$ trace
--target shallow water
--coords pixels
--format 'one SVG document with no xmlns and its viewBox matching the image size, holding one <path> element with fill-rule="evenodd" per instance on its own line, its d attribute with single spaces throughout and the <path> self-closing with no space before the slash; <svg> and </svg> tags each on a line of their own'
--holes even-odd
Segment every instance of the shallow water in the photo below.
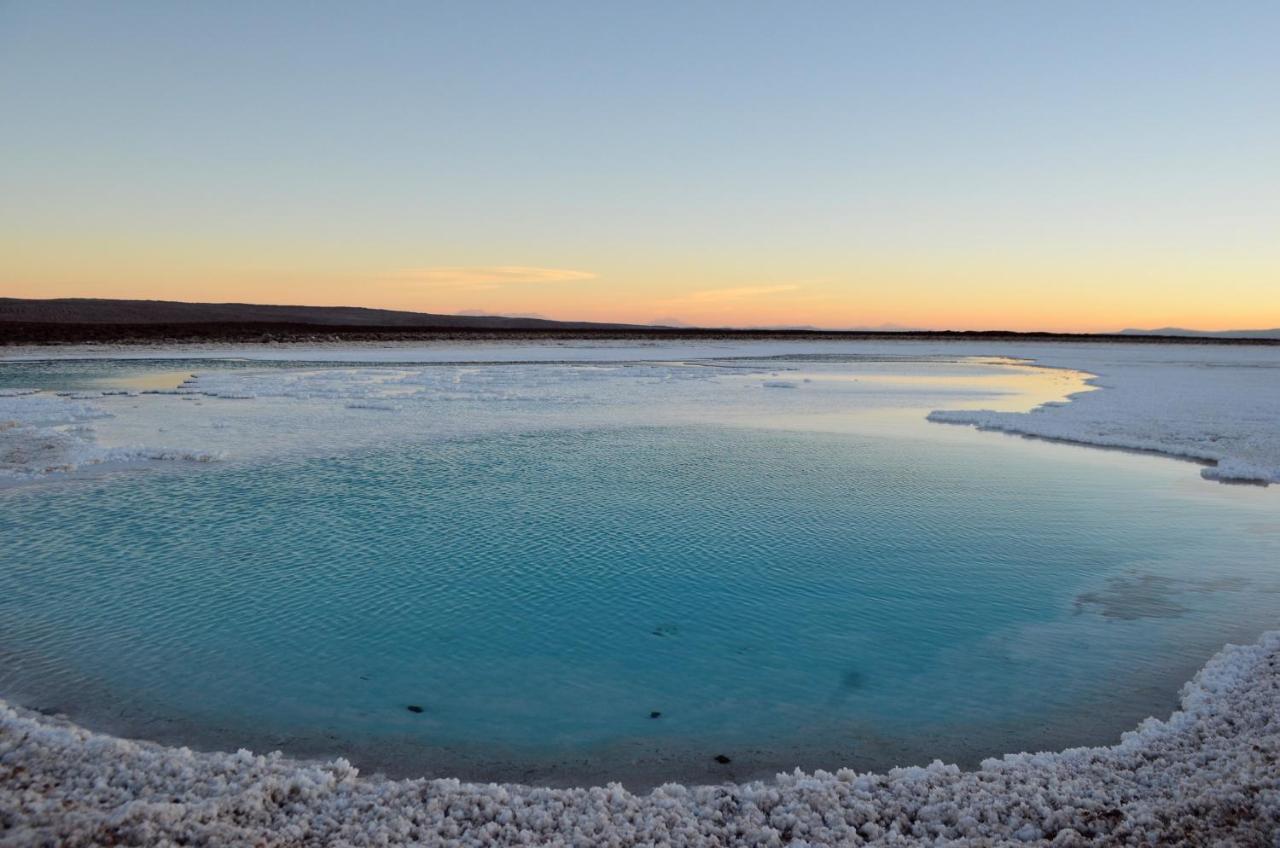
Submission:
<svg viewBox="0 0 1280 848">
<path fill-rule="evenodd" d="M 565 376 L 569 366 L 467 372 L 357 369 L 209 376 L 198 404 L 234 406 L 210 413 L 177 396 L 109 398 L 118 435 L 163 425 L 189 433 L 215 417 L 234 454 L 226 464 L 88 476 L 0 491 L 0 694 L 116 732 L 199 746 L 346 755 L 359 765 L 393 773 L 550 782 L 621 779 L 631 784 L 754 776 L 797 766 L 869 768 L 1110 741 L 1146 714 L 1168 714 L 1181 683 L 1225 641 L 1251 639 L 1280 614 L 1280 506 L 1272 492 L 1211 486 L 1172 461 L 1019 440 L 922 422 L 938 404 L 1026 407 L 1079 384 L 1079 377 L 989 363 L 716 363 L 730 374 L 704 378 L 705 364 Z"/>
</svg>

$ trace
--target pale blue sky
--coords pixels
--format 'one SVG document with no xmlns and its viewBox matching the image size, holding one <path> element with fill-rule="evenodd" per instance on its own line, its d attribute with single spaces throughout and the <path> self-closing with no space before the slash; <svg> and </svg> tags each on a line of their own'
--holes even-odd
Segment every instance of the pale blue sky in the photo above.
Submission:
<svg viewBox="0 0 1280 848">
<path fill-rule="evenodd" d="M 962 289 L 973 286 L 1006 323 L 1052 324 L 1063 285 L 1109 301 L 1065 321 L 1083 328 L 1204 317 L 1203 324 L 1238 324 L 1248 313 L 1211 311 L 1206 288 L 1255 306 L 1258 322 L 1280 323 L 1280 3 L 290 3 L 0 3 L 0 111 L 3 116 L 0 293 L 103 294 L 238 299 L 258 290 L 266 301 L 352 302 L 446 311 L 469 306 L 639 320 L 707 308 L 690 293 L 756 290 L 719 305 L 728 317 L 759 313 L 815 323 L 838 309 L 840 322 L 964 323 Z M 413 291 L 381 282 L 409 269 L 486 268 L 574 269 L 593 276 L 565 286 Z M 935 316 L 914 301 L 936 295 L 954 311 Z M 1163 291 L 1170 308 L 1134 314 Z M 1133 297 L 1111 297 L 1132 277 Z M 895 284 L 911 299 L 884 301 Z"/>
</svg>

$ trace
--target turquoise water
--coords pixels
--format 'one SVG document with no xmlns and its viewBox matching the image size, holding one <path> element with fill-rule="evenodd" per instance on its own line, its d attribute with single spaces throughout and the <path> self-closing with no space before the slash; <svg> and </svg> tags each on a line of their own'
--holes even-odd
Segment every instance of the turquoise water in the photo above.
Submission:
<svg viewBox="0 0 1280 848">
<path fill-rule="evenodd" d="M 879 768 L 940 757 L 967 763 L 1002 751 L 1109 742 L 1146 714 L 1168 714 L 1181 683 L 1225 641 L 1249 639 L 1280 620 L 1280 514 L 1273 493 L 1208 485 L 1176 462 L 1036 443 L 934 425 L 863 427 L 851 432 L 685 425 L 490 434 L 317 456 L 94 477 L 0 492 L 0 694 L 116 732 L 199 746 L 346 755 L 359 765 L 388 772 L 556 782 L 618 778 L 634 783 L 750 776 L 796 766 Z"/>
</svg>

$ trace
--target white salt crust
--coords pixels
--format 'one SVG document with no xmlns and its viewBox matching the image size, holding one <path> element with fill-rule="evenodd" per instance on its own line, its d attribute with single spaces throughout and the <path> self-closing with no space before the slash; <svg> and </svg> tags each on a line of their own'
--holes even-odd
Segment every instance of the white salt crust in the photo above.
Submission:
<svg viewBox="0 0 1280 848">
<path fill-rule="evenodd" d="M 1164 722 L 1149 718 L 1114 746 L 1005 756 L 968 773 L 936 761 L 928 767 L 861 775 L 848 771 L 782 774 L 773 781 L 691 787 L 669 784 L 637 796 L 617 784 L 594 788 L 556 789 L 424 779 L 395 781 L 362 777 L 345 760 L 313 765 L 271 755 L 206 753 L 123 740 L 0 704 L 0 844 L 8 846 L 157 845 L 602 845 L 954 845 L 1279 845 L 1280 836 L 1280 631 L 1271 631 L 1252 646 L 1226 646 L 1181 691 L 1181 709 Z"/>
<path fill-rule="evenodd" d="M 1261 348 L 1259 361 L 1215 361 L 1211 351 L 1202 361 L 1181 361 L 1171 356 L 1156 358 L 1146 349 L 1111 359 L 1087 356 L 1093 351 L 1063 351 L 1042 360 L 1066 364 L 1095 374 L 1088 382 L 1098 390 L 1075 394 L 1067 402 L 1046 404 L 1028 413 L 981 410 L 941 410 L 930 413 L 928 420 L 1103 447 L 1147 451 L 1208 463 L 1201 473 L 1204 478 L 1268 484 L 1280 481 L 1280 365 Z"/>
<path fill-rule="evenodd" d="M 65 396 L 26 390 L 0 390 L 0 478 L 29 479 L 105 463 L 122 463 L 151 460 L 177 460 L 207 462 L 221 458 L 217 451 L 151 446 L 128 446 L 104 447 L 98 443 L 92 422 L 112 416 L 99 406 L 87 401 L 85 397 L 102 397 L 102 392 L 88 395 Z"/>
</svg>

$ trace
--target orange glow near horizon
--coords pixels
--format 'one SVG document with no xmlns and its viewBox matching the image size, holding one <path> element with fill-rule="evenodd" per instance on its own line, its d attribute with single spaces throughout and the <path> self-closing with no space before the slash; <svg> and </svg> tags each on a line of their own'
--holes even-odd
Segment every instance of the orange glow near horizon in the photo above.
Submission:
<svg viewBox="0 0 1280 848">
<path fill-rule="evenodd" d="M 1078 266 L 1018 269 L 974 264 L 868 263 L 864 271 L 785 279 L 706 267 L 694 275 L 649 265 L 639 273 L 528 265 L 468 265 L 422 266 L 362 273 L 353 267 L 314 271 L 259 268 L 204 267 L 193 261 L 168 272 L 161 262 L 115 262 L 108 255 L 52 274 L 60 261 L 28 255 L 23 267 L 15 267 L 13 252 L 0 261 L 0 296 L 35 298 L 86 297 L 367 307 L 449 314 L 472 311 L 500 314 L 535 314 L 555 319 L 637 323 L 675 321 L 701 326 L 811 326 L 830 328 L 994 329 L 1096 332 L 1176 326 L 1208 331 L 1280 327 L 1280 289 L 1261 268 L 1216 272 L 1191 266 L 1158 270 Z"/>
</svg>

